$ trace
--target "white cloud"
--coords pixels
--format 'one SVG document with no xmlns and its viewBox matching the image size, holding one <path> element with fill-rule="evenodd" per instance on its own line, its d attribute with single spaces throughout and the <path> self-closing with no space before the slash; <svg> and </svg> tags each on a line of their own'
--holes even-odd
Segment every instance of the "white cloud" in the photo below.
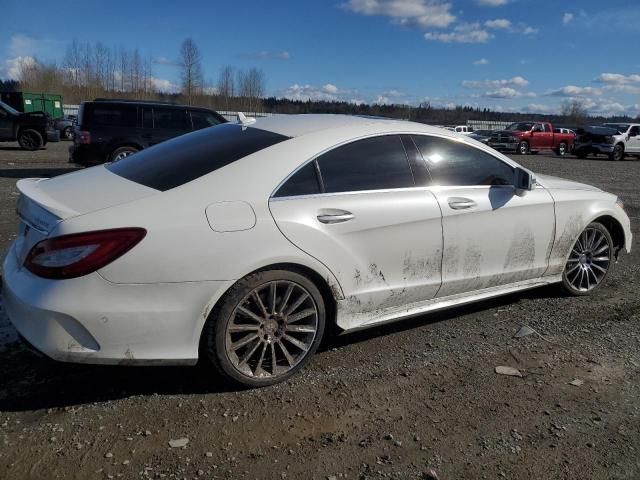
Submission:
<svg viewBox="0 0 640 480">
<path fill-rule="evenodd" d="M 486 92 L 481 96 L 488 98 L 493 98 L 504 99 L 520 97 L 522 94 L 518 91 L 510 87 L 505 87 L 490 91 Z"/>
<path fill-rule="evenodd" d="M 473 65 L 479 65 L 477 66 L 488 65 L 489 63 L 489 62 L 486 58 L 482 58 L 473 62 Z"/>
<path fill-rule="evenodd" d="M 508 0 L 476 0 L 476 3 L 482 6 L 486 6 L 495 7 L 506 5 L 508 2 Z"/>
<path fill-rule="evenodd" d="M 466 88 L 476 89 L 483 88 L 500 88 L 504 87 L 519 88 L 523 88 L 529 85 L 529 81 L 521 76 L 516 76 L 510 79 L 492 80 L 476 81 L 472 81 L 466 80 L 462 82 L 462 86 Z"/>
<path fill-rule="evenodd" d="M 280 96 L 288 99 L 304 101 L 310 100 L 323 101 L 345 101 L 353 103 L 365 103 L 359 97 L 359 91 L 352 89 L 342 89 L 331 83 L 328 83 L 322 86 L 316 86 L 308 84 L 302 85 L 298 84 L 294 84 L 280 92 Z"/>
<path fill-rule="evenodd" d="M 507 19 L 495 19 L 493 20 L 489 20 L 484 23 L 484 24 L 487 28 L 498 29 L 508 29 L 512 26 L 511 22 Z"/>
<path fill-rule="evenodd" d="M 640 84 L 640 74 L 635 74 L 627 75 L 615 73 L 603 73 L 597 77 L 596 77 L 595 81 L 599 83 L 612 84 L 619 85 Z"/>
<path fill-rule="evenodd" d="M 33 55 L 37 48 L 37 43 L 35 39 L 23 34 L 19 33 L 11 36 L 8 48 L 9 55 L 14 57 L 30 55 Z"/>
<path fill-rule="evenodd" d="M 154 57 L 152 61 L 155 64 L 173 66 L 177 66 L 181 63 L 177 60 L 173 60 L 167 57 L 161 56 L 157 56 L 159 57 Z"/>
<path fill-rule="evenodd" d="M 435 27 L 436 28 L 445 28 L 455 21 L 456 17 L 451 12 L 451 4 L 437 0 L 349 0 L 341 5 L 345 9 L 358 14 L 372 16 L 376 15 L 389 17 L 395 22 L 404 25 L 413 25 L 425 28 Z"/>
<path fill-rule="evenodd" d="M 4 61 L 4 66 L 0 70 L 0 77 L 4 77 L 10 80 L 20 80 L 21 74 L 23 68 L 37 65 L 37 62 L 35 58 L 31 56 L 18 56 L 13 58 L 9 58 Z"/>
<path fill-rule="evenodd" d="M 384 95 L 379 95 L 374 99 L 373 103 L 375 104 L 382 105 L 388 105 L 392 103 L 389 97 L 383 96 Z"/>
<path fill-rule="evenodd" d="M 529 26 L 523 26 L 521 32 L 525 35 L 531 35 L 536 34 L 540 31 L 538 30 L 540 29 Z"/>
<path fill-rule="evenodd" d="M 557 107 L 552 107 L 548 105 L 532 103 L 527 105 L 523 107 L 523 111 L 531 113 L 553 114 L 557 113 L 558 109 Z"/>
<path fill-rule="evenodd" d="M 150 80 L 155 90 L 165 93 L 178 93 L 180 90 L 180 86 L 170 81 L 170 80 L 153 77 L 151 77 Z"/>
<path fill-rule="evenodd" d="M 428 32 L 424 34 L 425 39 L 435 41 L 439 41 L 445 43 L 486 43 L 489 39 L 493 38 L 493 35 L 482 28 L 479 23 L 466 23 L 456 26 L 451 32 L 440 33 Z"/>
<path fill-rule="evenodd" d="M 256 52 L 244 53 L 240 55 L 241 58 L 249 60 L 290 60 L 290 53 L 287 51 L 258 51 Z"/>
<path fill-rule="evenodd" d="M 570 85 L 554 90 L 547 91 L 544 95 L 551 96 L 572 97 L 595 96 L 599 96 L 602 94 L 601 90 L 593 87 L 582 87 L 571 85 Z"/>
<path fill-rule="evenodd" d="M 574 14 L 572 13 L 564 13 L 562 20 L 563 24 L 566 25 L 570 23 L 574 20 Z"/>
</svg>

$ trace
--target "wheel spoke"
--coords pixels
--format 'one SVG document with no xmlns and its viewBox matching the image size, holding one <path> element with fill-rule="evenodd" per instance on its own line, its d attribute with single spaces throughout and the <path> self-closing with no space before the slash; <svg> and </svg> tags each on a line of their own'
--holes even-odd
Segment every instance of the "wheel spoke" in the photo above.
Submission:
<svg viewBox="0 0 640 480">
<path fill-rule="evenodd" d="M 597 262 L 609 262 L 610 258 L 607 256 L 605 257 L 594 257 L 593 256 L 592 261 Z"/>
<path fill-rule="evenodd" d="M 277 285 L 277 281 L 275 281 L 270 284 L 269 291 L 270 311 L 272 314 L 276 314 L 276 299 Z"/>
<path fill-rule="evenodd" d="M 315 308 L 309 308 L 311 309 L 306 309 L 300 312 L 290 316 L 286 318 L 286 323 L 288 324 L 293 323 L 300 320 L 315 314 L 316 312 Z"/>
<path fill-rule="evenodd" d="M 261 298 L 257 289 L 253 291 L 253 296 L 256 302 L 264 317 L 265 319 L 269 316 L 268 312 Z"/>
<path fill-rule="evenodd" d="M 593 255 L 598 255 L 609 249 L 609 245 L 607 244 L 604 245 L 604 246 L 597 250 L 593 252 Z"/>
<path fill-rule="evenodd" d="M 282 340 L 286 340 L 298 348 L 303 351 L 307 351 L 307 346 L 302 342 L 291 336 L 287 334 L 283 335 Z"/>
<path fill-rule="evenodd" d="M 230 326 L 228 330 L 230 333 L 247 332 L 252 332 L 257 331 L 260 327 L 257 325 L 243 325 L 235 324 L 231 326 Z"/>
<path fill-rule="evenodd" d="M 286 325 L 285 330 L 289 332 L 302 333 L 313 333 L 317 330 L 312 326 L 302 325 Z"/>
<path fill-rule="evenodd" d="M 607 270 L 604 268 L 594 263 L 591 266 L 596 269 L 600 271 L 604 274 L 607 273 Z"/>
<path fill-rule="evenodd" d="M 569 270 L 566 273 L 567 276 L 574 272 L 576 270 L 581 267 L 579 263 L 577 264 Z"/>
<path fill-rule="evenodd" d="M 285 313 L 284 315 L 288 317 L 288 316 L 296 310 L 308 297 L 307 293 L 302 293 L 298 299 L 289 308 Z"/>
<path fill-rule="evenodd" d="M 262 371 L 262 365 L 267 347 L 267 342 L 261 342 L 262 346 L 263 346 L 256 366 L 255 371 L 257 374 L 261 369 Z"/>
<path fill-rule="evenodd" d="M 265 319 L 258 316 L 254 313 L 244 307 L 240 306 L 239 305 L 238 310 L 239 311 L 253 320 L 257 321 L 258 323 L 262 323 Z"/>
<path fill-rule="evenodd" d="M 244 346 L 248 344 L 254 340 L 259 338 L 259 335 L 254 333 L 255 334 L 249 334 L 244 337 L 236 342 L 232 343 L 231 346 L 232 350 L 235 351 Z"/>
<path fill-rule="evenodd" d="M 279 313 L 282 314 L 287 304 L 294 289 L 294 285 L 293 284 L 289 284 L 286 291 L 284 296 L 281 301 L 281 304 L 279 309 Z"/>
<path fill-rule="evenodd" d="M 295 362 L 295 361 L 286 347 L 282 342 L 279 342 L 278 344 L 284 355 L 290 367 L 294 366 Z"/>
<path fill-rule="evenodd" d="M 272 374 L 274 377 L 277 373 L 277 362 L 275 349 L 275 345 L 274 343 L 270 343 L 271 354 L 272 360 Z"/>
<path fill-rule="evenodd" d="M 258 338 L 253 347 L 246 352 L 240 360 L 239 362 L 239 366 L 245 365 L 250 358 L 251 358 L 258 348 L 263 342 Z"/>
</svg>

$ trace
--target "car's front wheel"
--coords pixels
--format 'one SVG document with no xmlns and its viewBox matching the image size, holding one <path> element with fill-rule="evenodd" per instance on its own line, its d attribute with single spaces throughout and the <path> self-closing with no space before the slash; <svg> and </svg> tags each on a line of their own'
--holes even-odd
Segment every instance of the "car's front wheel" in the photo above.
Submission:
<svg viewBox="0 0 640 480">
<path fill-rule="evenodd" d="M 37 130 L 29 129 L 25 129 L 20 132 L 18 138 L 18 142 L 21 148 L 29 151 L 33 151 L 41 149 L 45 143 L 41 134 Z"/>
<path fill-rule="evenodd" d="M 529 143 L 525 141 L 521 141 L 518 146 L 518 153 L 522 155 L 525 155 L 529 153 Z"/>
<path fill-rule="evenodd" d="M 62 132 L 62 137 L 66 138 L 68 140 L 73 140 L 73 128 L 70 126 L 68 126 L 64 128 Z"/>
<path fill-rule="evenodd" d="M 615 161 L 619 161 L 624 160 L 625 154 L 624 146 L 621 144 L 617 144 L 614 148 L 614 152 L 609 155 L 609 159 Z"/>
<path fill-rule="evenodd" d="M 323 297 L 314 283 L 308 278 L 298 273 L 285 270 L 270 270 L 252 274 L 239 281 L 227 292 L 206 323 L 201 346 L 203 354 L 223 376 L 237 384 L 247 387 L 262 387 L 286 380 L 305 365 L 318 348 L 324 332 L 326 312 Z"/>
<path fill-rule="evenodd" d="M 565 291 L 572 295 L 587 295 L 600 286 L 606 278 L 612 266 L 613 250 L 613 243 L 610 233 L 602 224 L 594 222 L 588 225 L 575 242 L 569 255 L 562 277 L 562 283 Z"/>
<path fill-rule="evenodd" d="M 137 148 L 129 146 L 124 146 L 114 150 L 109 157 L 109 162 L 115 162 L 123 159 L 139 151 Z"/>
<path fill-rule="evenodd" d="M 563 156 L 567 154 L 568 152 L 568 146 L 566 142 L 560 142 L 560 143 L 557 150 L 558 155 Z"/>
</svg>

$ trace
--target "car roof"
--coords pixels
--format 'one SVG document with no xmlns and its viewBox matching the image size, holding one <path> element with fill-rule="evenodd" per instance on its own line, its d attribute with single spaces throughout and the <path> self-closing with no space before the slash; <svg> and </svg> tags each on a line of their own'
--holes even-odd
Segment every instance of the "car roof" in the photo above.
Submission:
<svg viewBox="0 0 640 480">
<path fill-rule="evenodd" d="M 250 127 L 269 131 L 290 137 L 298 137 L 319 132 L 337 129 L 356 128 L 360 131 L 369 130 L 373 133 L 378 133 L 382 130 L 387 130 L 391 133 L 395 131 L 423 131 L 427 133 L 442 132 L 442 129 L 404 120 L 333 114 L 299 114 L 295 115 L 277 115 L 259 118 Z"/>
<path fill-rule="evenodd" d="M 82 102 L 84 104 L 95 104 L 102 105 L 106 104 L 129 105 L 141 105 L 162 107 L 195 110 L 213 111 L 212 109 L 205 107 L 170 103 L 158 101 L 135 100 L 117 99 L 105 99 L 99 98 L 94 100 Z"/>
</svg>

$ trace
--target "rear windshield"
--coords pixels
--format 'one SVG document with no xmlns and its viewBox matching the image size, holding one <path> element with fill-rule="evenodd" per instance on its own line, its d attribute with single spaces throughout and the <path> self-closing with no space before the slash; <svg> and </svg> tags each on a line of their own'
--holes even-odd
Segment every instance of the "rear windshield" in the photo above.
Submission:
<svg viewBox="0 0 640 480">
<path fill-rule="evenodd" d="M 193 132 L 167 141 L 120 160 L 107 166 L 110 171 L 124 178 L 157 190 L 164 191 L 177 187 L 232 163 L 242 158 L 288 139 L 289 137 L 267 131 L 235 124 L 227 123 Z"/>
</svg>

